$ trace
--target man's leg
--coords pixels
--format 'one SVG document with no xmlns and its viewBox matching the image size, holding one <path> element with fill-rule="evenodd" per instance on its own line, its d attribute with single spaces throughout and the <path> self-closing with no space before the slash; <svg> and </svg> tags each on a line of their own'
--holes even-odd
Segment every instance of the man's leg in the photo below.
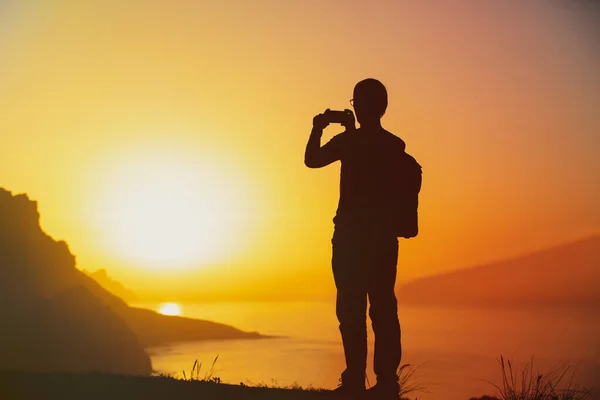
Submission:
<svg viewBox="0 0 600 400">
<path fill-rule="evenodd" d="M 342 374 L 342 385 L 359 389 L 364 388 L 367 353 L 367 334 L 366 323 L 367 293 L 362 266 L 362 260 L 360 247 L 356 240 L 338 235 L 333 240 L 333 249 L 332 266 L 335 282 L 337 288 L 336 313 L 339 323 L 339 327 L 342 338 L 346 363 L 346 369 Z"/>
<path fill-rule="evenodd" d="M 367 300 L 365 292 L 358 292 L 350 290 L 338 289 L 336 305 L 336 314 L 340 323 L 339 327 L 342 339 L 346 363 L 346 369 L 342 374 L 342 384 L 351 387 L 364 388 L 367 353 L 367 340 L 366 317 Z"/>
<path fill-rule="evenodd" d="M 397 310 L 397 301 L 394 290 L 396 277 L 398 250 L 398 243 L 397 238 L 384 239 L 375 244 L 372 256 L 373 263 L 369 281 L 369 299 L 370 305 L 369 312 L 375 336 L 374 369 L 379 384 L 389 385 L 391 387 L 397 387 L 397 372 L 401 359 L 401 340 L 400 327 Z"/>
</svg>

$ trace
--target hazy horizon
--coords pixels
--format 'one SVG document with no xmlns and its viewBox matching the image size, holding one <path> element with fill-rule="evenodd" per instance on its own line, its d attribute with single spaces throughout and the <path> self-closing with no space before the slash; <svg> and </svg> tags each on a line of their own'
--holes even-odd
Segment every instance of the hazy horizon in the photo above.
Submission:
<svg viewBox="0 0 600 400">
<path fill-rule="evenodd" d="M 562 243 L 557 246 L 543 248 L 477 265 L 468 265 L 449 271 L 444 271 L 398 283 L 397 290 L 400 294 L 400 303 L 408 300 L 402 293 L 404 287 L 429 281 L 436 278 L 455 277 L 457 273 L 479 271 L 484 272 L 491 267 L 495 269 L 493 276 L 488 278 L 489 283 L 494 282 L 498 291 L 507 290 L 506 284 L 512 281 L 511 275 L 516 268 L 526 268 L 520 273 L 527 272 L 527 279 L 521 278 L 520 285 L 526 282 L 530 285 L 538 285 L 541 289 L 551 292 L 557 289 L 553 286 L 560 284 L 562 278 L 556 274 L 567 276 L 571 273 L 575 273 L 575 278 L 569 279 L 571 286 L 577 282 L 577 277 L 583 273 L 587 277 L 579 280 L 581 284 L 591 284 L 595 278 L 588 276 L 594 267 L 595 260 L 592 254 L 581 254 L 576 250 L 569 253 L 575 260 L 581 260 L 578 265 L 582 270 L 573 271 L 570 264 L 570 270 L 564 269 L 564 258 L 569 256 L 562 255 L 561 259 L 551 264 L 543 264 L 546 273 L 542 277 L 535 272 L 540 267 L 540 263 L 545 257 L 546 253 L 576 247 L 581 243 L 596 243 L 600 241 L 600 234 L 580 239 Z M 294 296 L 284 295 L 277 291 L 270 293 L 255 293 L 251 297 L 246 293 L 241 296 L 231 295 L 220 295 L 216 296 L 202 292 L 198 293 L 189 290 L 183 293 L 168 293 L 158 291 L 150 292 L 134 292 L 137 297 L 136 302 L 149 303 L 186 303 L 248 301 L 255 302 L 271 301 L 280 302 L 290 301 L 294 302 L 311 301 L 335 301 L 335 291 L 315 296 L 308 296 L 304 293 L 298 293 Z M 562 304 L 559 298 L 568 299 L 581 293 L 576 290 L 572 292 L 560 292 L 560 296 L 555 299 L 556 305 Z M 531 307 L 533 304 L 522 304 L 516 303 L 511 305 L 500 302 L 498 306 L 511 308 L 523 306 Z M 525 289 L 521 286 L 508 290 L 514 294 L 520 291 L 531 294 L 531 288 Z M 482 282 L 470 282 L 470 286 L 484 283 L 485 275 L 479 278 Z M 473 306 L 484 308 L 493 304 L 482 305 L 474 301 Z M 99 281 L 107 290 L 111 291 L 112 284 L 105 285 Z M 432 298 L 433 303 L 440 302 L 439 295 Z M 416 299 L 412 299 L 409 304 L 414 305 Z M 553 273 L 550 277 L 546 277 L 548 271 Z M 553 284 L 543 280 L 548 278 Z M 500 287 L 503 281 L 505 286 L 500 289 Z M 108 279 L 112 280 L 112 276 L 108 275 Z M 418 291 L 423 289 L 417 285 Z M 410 296 L 415 294 L 413 289 Z M 123 283 L 115 281 L 118 285 Z M 131 289 L 126 286 L 125 290 Z M 119 295 L 118 291 L 113 293 Z M 504 268 L 504 273 L 500 268 Z"/>
</svg>

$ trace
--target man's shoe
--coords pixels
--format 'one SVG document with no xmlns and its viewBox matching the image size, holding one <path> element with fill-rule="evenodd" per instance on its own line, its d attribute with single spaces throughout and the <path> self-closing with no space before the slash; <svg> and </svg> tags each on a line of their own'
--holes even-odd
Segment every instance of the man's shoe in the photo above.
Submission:
<svg viewBox="0 0 600 400">
<path fill-rule="evenodd" d="M 367 393 L 366 389 L 364 385 L 354 385 L 344 384 L 340 378 L 340 383 L 338 387 L 332 391 L 335 399 L 354 400 L 367 400 Z"/>
<path fill-rule="evenodd" d="M 400 390 L 398 382 L 391 382 L 385 384 L 378 382 L 377 384 L 367 390 L 368 398 L 370 400 L 401 400 L 399 393 Z"/>
</svg>

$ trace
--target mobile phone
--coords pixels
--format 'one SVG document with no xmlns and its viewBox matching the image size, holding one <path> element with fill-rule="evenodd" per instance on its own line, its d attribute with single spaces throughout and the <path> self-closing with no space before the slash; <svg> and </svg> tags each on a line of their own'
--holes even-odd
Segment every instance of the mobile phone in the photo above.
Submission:
<svg viewBox="0 0 600 400">
<path fill-rule="evenodd" d="M 351 110 L 343 110 L 345 111 L 333 110 L 327 109 L 324 114 L 327 116 L 327 120 L 331 123 L 339 123 L 345 126 L 354 126 L 354 115 Z"/>
</svg>

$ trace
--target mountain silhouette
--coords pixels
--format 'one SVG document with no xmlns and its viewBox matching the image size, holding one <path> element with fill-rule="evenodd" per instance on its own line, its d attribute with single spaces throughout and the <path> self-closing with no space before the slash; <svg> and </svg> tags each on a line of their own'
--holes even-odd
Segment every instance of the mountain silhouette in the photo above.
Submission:
<svg viewBox="0 0 600 400">
<path fill-rule="evenodd" d="M 58 371 L 81 372 L 97 371 L 124 374 L 144 375 L 151 372 L 151 364 L 149 359 L 133 333 L 125 323 L 83 287 L 78 286 L 37 302 L 26 308 L 24 312 L 11 318 L 7 327 L 3 328 L 2 355 L 9 355 L 0 361 L 0 369 L 9 369 L 31 371 Z"/>
<path fill-rule="evenodd" d="M 592 237 L 557 246 L 511 259 L 415 280 L 399 287 L 397 291 L 400 302 L 409 305 L 453 306 L 571 306 L 600 307 L 600 234 Z"/>
<path fill-rule="evenodd" d="M 23 194 L 15 195 L 0 187 L 0 305 L 0 369 L 16 369 L 32 371 L 73 372 L 94 371 L 131 374 L 147 374 L 152 371 L 150 360 L 143 347 L 158 344 L 188 340 L 250 338 L 260 338 L 260 334 L 244 332 L 229 326 L 208 321 L 163 316 L 153 311 L 129 307 L 123 300 L 107 291 L 91 278 L 76 268 L 75 258 L 64 241 L 56 241 L 42 231 L 39 222 L 40 217 L 36 203 Z"/>
<path fill-rule="evenodd" d="M 93 272 L 85 270 L 83 270 L 84 273 L 92 278 L 105 289 L 116 296 L 120 298 L 129 304 L 136 303 L 139 299 L 136 294 L 132 291 L 128 289 L 120 282 L 114 279 L 109 275 L 105 269 L 100 269 Z"/>
<path fill-rule="evenodd" d="M 106 304 L 125 305 L 117 297 L 109 297 L 105 303 L 96 295 L 103 290 L 92 280 L 84 275 L 75 268 L 75 258 L 64 241 L 57 242 L 41 230 L 36 202 L 32 202 L 24 195 L 15 196 L 0 188 L 0 305 L 0 355 L 0 369 L 13 369 L 43 371 L 97 371 L 134 374 L 147 374 L 151 372 L 151 363 L 132 330 Z"/>
</svg>

